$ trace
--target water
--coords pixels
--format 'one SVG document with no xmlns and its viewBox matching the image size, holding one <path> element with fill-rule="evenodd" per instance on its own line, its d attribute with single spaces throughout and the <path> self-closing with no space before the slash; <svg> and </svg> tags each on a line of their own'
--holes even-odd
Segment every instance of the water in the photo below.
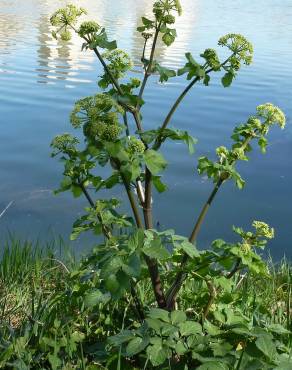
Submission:
<svg viewBox="0 0 292 370">
<path fill-rule="evenodd" d="M 245 121 L 259 103 L 271 102 L 280 106 L 286 114 L 288 123 L 284 132 L 274 128 L 270 135 L 268 153 L 264 156 L 257 150 L 251 154 L 251 162 L 240 165 L 240 170 L 248 185 L 243 191 L 237 190 L 232 183 L 224 185 L 209 214 L 200 234 L 199 247 L 206 247 L 216 238 L 233 239 L 231 225 L 248 227 L 253 219 L 266 221 L 276 228 L 276 239 L 270 244 L 272 256 L 279 258 L 284 254 L 291 258 L 292 222 L 291 192 L 292 188 L 292 130 L 291 126 L 292 46 L 292 0 L 282 0 L 281 4 L 272 0 L 243 1 L 183 0 L 184 13 L 177 23 L 178 39 L 169 49 L 159 44 L 157 57 L 163 65 L 179 69 L 184 63 L 184 52 L 191 51 L 195 57 L 207 47 L 215 47 L 219 37 L 228 32 L 242 33 L 254 44 L 255 54 L 254 63 L 240 72 L 231 88 L 223 89 L 218 78 L 213 79 L 210 87 L 197 86 L 188 96 L 173 118 L 172 125 L 178 128 L 187 129 L 199 140 L 196 154 L 190 157 L 183 145 L 169 144 L 163 150 L 170 164 L 164 178 L 169 184 L 169 192 L 155 198 L 155 217 L 164 228 L 176 228 L 178 233 L 189 234 L 195 219 L 212 186 L 210 182 L 198 176 L 195 169 L 197 157 L 203 154 L 212 155 L 216 146 L 230 143 L 229 138 L 234 125 Z M 0 117 L 1 131 L 0 164 L 1 177 L 0 190 L 0 211 L 13 200 L 13 203 L 0 219 L 1 239 L 5 239 L 10 231 L 23 238 L 51 238 L 60 234 L 67 240 L 73 222 L 87 204 L 84 199 L 73 200 L 70 194 L 53 195 L 52 190 L 57 188 L 60 180 L 62 167 L 50 155 L 49 143 L 56 134 L 71 131 L 68 118 L 74 102 L 78 99 L 97 92 L 96 79 L 101 70 L 91 52 L 80 52 L 80 42 L 77 37 L 67 44 L 53 40 L 50 34 L 49 17 L 52 12 L 67 2 L 52 0 L 0 0 Z M 141 40 L 135 30 L 140 23 L 139 17 L 150 12 L 152 1 L 118 0 L 113 2 L 105 0 L 84 0 L 76 3 L 88 9 L 90 17 L 96 19 L 107 28 L 111 38 L 118 38 L 120 47 L 129 51 L 137 66 L 141 51 Z M 151 78 L 145 96 L 148 106 L 143 112 L 145 128 L 150 128 L 160 123 L 169 108 L 186 83 L 183 78 L 175 78 L 165 85 L 158 84 L 155 78 Z M 82 239 L 76 245 L 80 250 L 91 243 L 92 239 Z"/>
</svg>

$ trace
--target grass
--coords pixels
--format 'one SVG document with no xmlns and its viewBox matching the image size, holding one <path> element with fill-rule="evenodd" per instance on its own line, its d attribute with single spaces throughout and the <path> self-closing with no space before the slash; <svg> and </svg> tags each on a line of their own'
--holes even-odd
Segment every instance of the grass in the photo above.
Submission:
<svg viewBox="0 0 292 370">
<path fill-rule="evenodd" d="M 48 244 L 42 247 L 39 243 L 22 242 L 11 239 L 3 248 L 0 263 L 0 368 L 9 369 L 28 369 L 32 368 L 43 369 L 99 369 L 103 367 L 91 367 L 86 359 L 86 351 L 81 344 L 81 338 L 85 339 L 90 350 L 97 345 L 95 342 L 99 335 L 104 335 L 107 327 L 115 327 L 116 323 L 112 318 L 118 314 L 124 315 L 131 302 L 122 303 L 112 307 L 110 311 L 101 309 L 91 311 L 86 308 L 83 289 L 91 289 L 92 276 L 82 275 L 82 283 L 76 285 L 76 277 L 80 272 L 80 263 L 67 251 L 62 242 Z M 284 259 L 275 265 L 271 258 L 268 262 L 269 273 L 267 277 L 259 277 L 249 274 L 241 275 L 236 278 L 236 287 L 232 292 L 232 301 L 236 301 L 236 305 L 241 307 L 244 313 L 255 321 L 267 324 L 281 324 L 290 331 L 292 322 L 291 291 L 292 268 L 288 261 Z M 190 302 L 200 301 L 199 293 L 201 289 L 194 289 L 194 285 L 199 288 L 201 283 L 197 281 L 191 281 L 183 290 L 179 301 L 181 308 L 190 307 Z M 140 297 L 143 302 L 151 301 L 150 297 L 151 289 L 145 284 L 136 287 Z M 194 300 L 194 290 L 198 295 Z M 196 313 L 195 305 L 192 312 Z M 63 357 L 64 361 L 59 359 Z"/>
</svg>

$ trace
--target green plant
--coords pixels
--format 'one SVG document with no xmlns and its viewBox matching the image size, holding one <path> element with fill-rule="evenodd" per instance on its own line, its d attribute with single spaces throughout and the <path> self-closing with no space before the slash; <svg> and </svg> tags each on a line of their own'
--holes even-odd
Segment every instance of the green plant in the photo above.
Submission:
<svg viewBox="0 0 292 370">
<path fill-rule="evenodd" d="M 140 68 L 144 71 L 144 79 L 125 79 L 132 65 L 128 55 L 117 48 L 116 41 L 109 41 L 105 29 L 95 22 L 85 21 L 78 26 L 79 17 L 86 12 L 72 5 L 55 12 L 51 19 L 52 25 L 56 27 L 53 36 L 69 39 L 71 32 L 76 32 L 83 40 L 83 50 L 93 50 L 105 71 L 98 84 L 103 91 L 77 101 L 71 115 L 71 122 L 74 128 L 83 130 L 84 142 L 82 147 L 77 138 L 67 134 L 57 136 L 52 142 L 53 156 L 61 155 L 64 166 L 64 177 L 59 191 L 71 190 L 76 198 L 84 194 L 89 203 L 86 213 L 74 223 L 72 238 L 76 238 L 81 232 L 90 231 L 104 238 L 83 263 L 80 271 L 75 275 L 78 300 L 91 309 L 99 309 L 95 322 L 101 323 L 100 318 L 103 312 L 116 305 L 124 307 L 124 316 L 114 310 L 110 316 L 111 324 L 108 329 L 99 331 L 89 338 L 102 346 L 102 350 L 89 350 L 89 355 L 105 367 L 141 368 L 162 367 L 213 369 L 281 368 L 291 363 L 289 355 L 289 331 L 280 326 L 274 327 L 255 322 L 241 311 L 236 299 L 235 276 L 246 270 L 263 277 L 268 274 L 266 265 L 256 252 L 257 247 L 262 249 L 275 232 L 266 224 L 258 221 L 253 222 L 254 232 L 233 228 L 242 241 L 231 244 L 221 240 L 215 241 L 210 250 L 199 251 L 195 245 L 201 225 L 220 187 L 228 180 L 233 180 L 239 189 L 243 188 L 244 182 L 236 168 L 238 161 L 246 160 L 255 140 L 264 153 L 267 146 L 267 134 L 273 124 L 285 127 L 285 117 L 281 110 L 269 103 L 258 106 L 255 115 L 233 130 L 231 148 L 217 147 L 215 161 L 202 156 L 198 162 L 198 172 L 211 178 L 215 186 L 197 219 L 189 238 L 177 235 L 172 230 L 158 231 L 154 229 L 152 206 L 153 186 L 159 193 L 167 190 L 161 175 L 168 163 L 159 150 L 166 140 L 183 141 L 192 154 L 196 140 L 184 131 L 169 126 L 176 109 L 193 86 L 199 83 L 208 86 L 214 73 L 223 73 L 222 82 L 224 87 L 230 86 L 242 65 L 252 63 L 253 46 L 241 35 L 229 34 L 220 38 L 217 45 L 227 48 L 228 56 L 221 62 L 215 49 L 206 49 L 197 61 L 190 53 L 186 53 L 186 65 L 177 71 L 162 66 L 155 58 L 155 50 L 159 36 L 167 47 L 175 41 L 176 31 L 172 26 L 182 10 L 178 0 L 162 0 L 154 2 L 152 18 L 142 17 L 142 24 L 138 29 L 144 39 Z M 174 103 L 161 126 L 144 131 L 141 109 L 145 103 L 143 98 L 148 79 L 156 73 L 162 83 L 176 76 L 186 75 L 187 85 Z M 93 193 L 120 185 L 124 187 L 132 212 L 132 216 L 120 214 L 117 210 L 121 202 L 114 198 L 93 200 Z M 107 178 L 97 176 L 97 166 L 107 166 L 112 174 Z M 183 285 L 193 288 L 194 300 L 182 299 L 185 292 L 181 289 Z M 142 296 L 143 289 L 150 280 L 153 295 Z M 149 41 L 151 46 L 149 57 L 146 52 Z"/>
</svg>

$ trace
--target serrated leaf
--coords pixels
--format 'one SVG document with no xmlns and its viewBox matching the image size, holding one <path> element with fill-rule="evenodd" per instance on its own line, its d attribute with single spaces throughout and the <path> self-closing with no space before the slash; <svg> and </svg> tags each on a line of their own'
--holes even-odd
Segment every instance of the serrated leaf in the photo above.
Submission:
<svg viewBox="0 0 292 370">
<path fill-rule="evenodd" d="M 144 154 L 145 158 L 145 162 L 148 168 L 152 174 L 156 175 L 160 172 L 161 172 L 167 167 L 167 163 L 163 156 L 159 153 L 153 150 L 149 149 L 150 150 L 146 150 Z"/>
<path fill-rule="evenodd" d="M 202 329 L 201 325 L 197 322 L 191 321 L 187 321 L 179 324 L 179 326 L 180 332 L 182 336 L 187 336 L 195 334 L 200 334 L 202 333 Z"/>
<path fill-rule="evenodd" d="M 273 341 L 273 337 L 270 335 L 268 334 L 258 337 L 255 343 L 257 348 L 268 358 L 272 360 L 274 359 L 277 354 L 276 347 L 275 349 L 275 344 Z"/>
<path fill-rule="evenodd" d="M 126 355 L 131 357 L 132 356 L 144 350 L 147 345 L 148 345 L 148 341 L 143 339 L 140 337 L 136 337 L 129 341 L 129 342 L 126 348 Z"/>
<path fill-rule="evenodd" d="M 198 251 L 195 246 L 191 243 L 189 241 L 185 240 L 180 244 L 180 248 L 190 257 L 192 258 L 197 257 L 201 256 L 200 255 Z"/>
<path fill-rule="evenodd" d="M 187 317 L 184 311 L 180 311 L 179 310 L 171 312 L 170 319 L 171 317 L 171 321 L 173 324 L 177 324 L 182 323 L 186 321 Z"/>
<path fill-rule="evenodd" d="M 155 319 L 159 319 L 165 322 L 170 322 L 169 313 L 168 311 L 162 309 L 156 308 L 151 308 L 149 312 L 148 317 Z"/>
<path fill-rule="evenodd" d="M 111 345 L 118 346 L 122 345 L 122 344 L 127 342 L 133 338 L 133 332 L 129 330 L 124 330 L 114 336 L 109 337 L 108 340 L 108 341 Z"/>
<path fill-rule="evenodd" d="M 108 294 L 103 294 L 100 290 L 96 289 L 87 293 L 84 298 L 84 302 L 85 306 L 89 308 L 93 308 L 95 306 L 100 303 L 107 303 L 110 299 L 110 295 Z"/>
<path fill-rule="evenodd" d="M 167 358 L 167 353 L 164 349 L 163 346 L 157 345 L 150 345 L 152 346 L 148 346 L 146 351 L 149 359 L 153 366 L 158 366 L 163 364 Z"/>
</svg>

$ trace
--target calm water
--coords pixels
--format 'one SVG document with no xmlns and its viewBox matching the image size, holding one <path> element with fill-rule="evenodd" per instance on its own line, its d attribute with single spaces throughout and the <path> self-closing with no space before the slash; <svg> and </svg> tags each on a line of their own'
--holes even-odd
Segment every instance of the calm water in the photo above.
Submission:
<svg viewBox="0 0 292 370">
<path fill-rule="evenodd" d="M 292 130 L 291 125 L 292 103 L 292 1 L 252 0 L 182 0 L 185 14 L 179 19 L 177 27 L 179 36 L 174 45 L 169 48 L 159 46 L 157 57 L 164 65 L 177 68 L 184 64 L 184 52 L 191 51 L 195 57 L 207 47 L 216 47 L 216 42 L 221 35 L 231 32 L 243 33 L 255 46 L 255 56 L 253 65 L 243 69 L 230 90 L 222 88 L 218 79 L 213 79 L 210 87 L 196 86 L 174 117 L 172 124 L 176 127 L 188 130 L 199 139 L 196 155 L 189 157 L 184 146 L 175 144 L 165 147 L 165 154 L 171 164 L 165 176 L 171 188 L 156 201 L 156 218 L 162 226 L 168 228 L 176 226 L 177 232 L 189 234 L 195 217 L 211 189 L 211 184 L 197 175 L 195 170 L 197 155 L 213 153 L 216 146 L 229 143 L 229 137 L 234 125 L 244 121 L 248 115 L 252 114 L 259 103 L 272 102 L 279 106 L 286 112 L 288 123 L 284 132 L 275 129 L 270 133 L 268 153 L 264 156 L 257 151 L 252 152 L 250 163 L 241 165 L 241 172 L 248 184 L 243 191 L 236 190 L 233 184 L 225 184 L 209 214 L 200 236 L 200 246 L 204 247 L 215 238 L 232 238 L 231 225 L 248 226 L 253 219 L 266 221 L 276 228 L 277 238 L 271 244 L 271 252 L 276 258 L 283 255 L 292 256 Z M 6 238 L 8 231 L 16 232 L 19 237 L 35 238 L 42 237 L 49 239 L 60 234 L 67 240 L 73 222 L 86 204 L 85 199 L 73 200 L 69 194 L 54 196 L 51 191 L 57 187 L 61 177 L 61 167 L 50 155 L 49 143 L 56 134 L 71 130 L 67 117 L 75 100 L 97 92 L 96 80 L 100 70 L 97 62 L 91 54 L 80 52 L 80 41 L 76 38 L 68 44 L 54 41 L 50 35 L 49 16 L 54 10 L 65 2 L 54 0 L 0 0 L 0 114 L 1 134 L 0 157 L 0 211 L 10 202 L 14 202 L 0 220 L 1 239 Z M 142 14 L 150 12 L 152 1 L 146 0 L 83 0 L 77 3 L 88 9 L 91 16 L 107 27 L 112 38 L 118 38 L 120 47 L 126 49 L 136 62 L 140 59 L 141 41 L 135 30 Z M 152 77 L 145 98 L 152 108 L 143 111 L 146 128 L 159 124 L 175 98 L 185 85 L 185 81 L 178 77 L 166 85 L 159 84 Z M 82 248 L 91 240 L 80 240 L 77 247 Z"/>
</svg>

